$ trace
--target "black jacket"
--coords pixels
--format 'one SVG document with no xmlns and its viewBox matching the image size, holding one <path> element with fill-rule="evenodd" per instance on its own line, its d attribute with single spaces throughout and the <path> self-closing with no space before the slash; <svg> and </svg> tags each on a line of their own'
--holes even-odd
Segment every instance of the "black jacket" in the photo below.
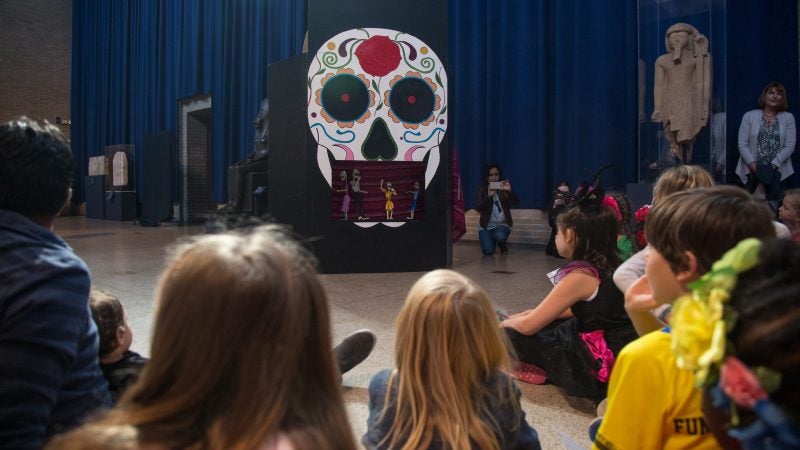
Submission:
<svg viewBox="0 0 800 450">
<path fill-rule="evenodd" d="M 485 228 L 490 220 L 493 207 L 493 197 L 488 197 L 488 184 L 484 183 L 477 191 L 476 209 L 480 214 L 480 226 Z M 518 196 L 512 191 L 498 190 L 499 194 L 500 204 L 506 219 L 506 222 L 509 228 L 513 227 L 513 221 L 510 210 L 510 206 L 518 204 Z"/>
</svg>

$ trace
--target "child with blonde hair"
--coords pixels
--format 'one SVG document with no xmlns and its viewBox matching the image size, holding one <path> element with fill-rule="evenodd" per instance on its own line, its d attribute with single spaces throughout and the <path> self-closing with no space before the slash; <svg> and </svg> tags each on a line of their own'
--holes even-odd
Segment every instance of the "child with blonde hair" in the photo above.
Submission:
<svg viewBox="0 0 800 450">
<path fill-rule="evenodd" d="M 410 290 L 396 322 L 395 369 L 379 372 L 370 382 L 368 431 L 361 440 L 367 449 L 395 449 L 412 450 L 434 448 L 461 449 L 540 449 L 538 434 L 528 424 L 519 402 L 520 392 L 506 372 L 509 368 L 508 351 L 496 322 L 493 308 L 485 292 L 467 277 L 449 270 L 435 270 L 421 277 Z"/>
<path fill-rule="evenodd" d="M 657 204 L 659 200 L 673 193 L 699 187 L 709 187 L 714 185 L 713 177 L 703 167 L 691 165 L 680 165 L 665 170 L 658 178 L 653 189 L 652 205 L 644 205 L 637 213 L 637 218 L 641 223 L 641 232 L 644 232 L 643 225 L 652 206 Z M 645 263 L 644 258 L 646 251 L 642 249 L 618 267 L 613 276 L 614 282 L 624 293 L 631 284 L 644 274 Z M 646 245 L 646 239 L 639 243 Z"/>
<path fill-rule="evenodd" d="M 145 448 L 230 449 L 354 449 L 355 445 L 342 398 L 338 372 L 331 348 L 331 334 L 327 298 L 310 255 L 277 226 L 261 226 L 248 233 L 228 233 L 202 236 L 178 247 L 162 275 L 158 286 L 150 361 L 135 384 L 125 393 L 115 408 L 88 427 L 133 428 L 139 446 Z M 74 435 L 66 435 L 54 448 L 67 447 L 72 436 L 82 437 L 80 428 Z"/>
<path fill-rule="evenodd" d="M 663 172 L 656 182 L 653 189 L 653 205 L 657 205 L 661 200 L 674 193 L 696 188 L 714 186 L 713 176 L 700 166 L 690 165 L 680 165 L 668 169 Z M 633 302 L 631 296 L 626 296 L 626 309 L 639 335 L 658 329 L 665 324 L 671 310 L 668 304 L 659 308 L 655 303 Z M 613 274 L 613 281 L 624 294 L 633 283 L 645 274 L 646 258 L 649 248 L 645 247 L 620 265 Z M 637 214 L 645 224 L 651 205 L 645 205 Z"/>
</svg>

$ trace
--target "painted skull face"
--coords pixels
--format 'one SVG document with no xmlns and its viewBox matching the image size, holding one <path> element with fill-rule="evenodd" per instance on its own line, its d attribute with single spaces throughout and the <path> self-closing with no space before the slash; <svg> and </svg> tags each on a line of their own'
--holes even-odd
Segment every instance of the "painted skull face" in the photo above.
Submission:
<svg viewBox="0 0 800 450">
<path fill-rule="evenodd" d="M 308 72 L 308 105 L 307 116 L 310 129 L 318 145 L 317 157 L 319 169 L 330 186 L 332 177 L 330 154 L 335 160 L 397 161 L 421 161 L 429 154 L 425 174 L 426 188 L 436 172 L 440 160 L 439 145 L 447 130 L 447 78 L 443 64 L 431 47 L 413 36 L 394 30 L 371 28 L 364 28 L 345 31 L 329 39 L 316 53 Z"/>
</svg>

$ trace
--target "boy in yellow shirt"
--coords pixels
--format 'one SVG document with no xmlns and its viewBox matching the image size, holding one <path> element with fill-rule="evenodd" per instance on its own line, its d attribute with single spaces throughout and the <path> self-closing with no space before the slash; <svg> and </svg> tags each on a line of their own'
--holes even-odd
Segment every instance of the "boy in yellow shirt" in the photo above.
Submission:
<svg viewBox="0 0 800 450">
<path fill-rule="evenodd" d="M 715 449 L 720 447 L 708 428 L 701 407 L 701 391 L 694 386 L 694 373 L 677 368 L 668 327 L 644 335 L 628 345 L 620 352 L 611 375 L 608 392 L 608 406 L 593 445 L 593 449 Z M 718 186 L 675 193 L 662 200 L 650 213 L 646 226 L 646 234 L 650 246 L 645 274 L 626 291 L 626 300 L 655 305 L 670 304 L 689 289 L 687 285 L 710 270 L 712 263 L 746 237 L 767 238 L 775 236 L 770 210 L 751 198 L 743 189 L 727 186 Z"/>
</svg>

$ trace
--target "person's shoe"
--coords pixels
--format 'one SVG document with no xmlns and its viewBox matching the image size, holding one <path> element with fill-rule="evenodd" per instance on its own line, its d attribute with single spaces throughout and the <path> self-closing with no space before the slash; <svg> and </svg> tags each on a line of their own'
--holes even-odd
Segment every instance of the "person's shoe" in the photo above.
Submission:
<svg viewBox="0 0 800 450">
<path fill-rule="evenodd" d="M 534 365 L 520 361 L 512 361 L 512 377 L 523 382 L 530 384 L 541 385 L 547 383 L 547 375 L 544 369 Z"/>
<path fill-rule="evenodd" d="M 593 442 L 595 441 L 597 433 L 599 429 L 602 422 L 603 417 L 597 417 L 590 423 L 588 429 L 588 433 L 589 439 Z"/>
<path fill-rule="evenodd" d="M 506 242 L 499 242 L 498 245 L 502 254 L 508 254 L 509 252 L 508 246 Z"/>
<path fill-rule="evenodd" d="M 352 369 L 365 360 L 371 354 L 376 342 L 376 336 L 371 330 L 363 329 L 354 332 L 342 340 L 333 350 L 335 356 L 339 366 L 340 374 L 344 374 Z"/>
</svg>

